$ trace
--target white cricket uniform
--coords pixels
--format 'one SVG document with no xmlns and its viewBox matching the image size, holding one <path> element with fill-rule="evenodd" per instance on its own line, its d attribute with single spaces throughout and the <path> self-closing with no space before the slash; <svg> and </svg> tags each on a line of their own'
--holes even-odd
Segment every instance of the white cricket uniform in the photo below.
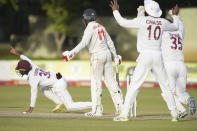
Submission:
<svg viewBox="0 0 197 131">
<path fill-rule="evenodd" d="M 114 72 L 112 64 L 112 54 L 114 56 L 113 57 L 117 57 L 116 50 L 112 41 L 105 28 L 101 25 L 95 21 L 91 21 L 93 22 L 89 22 L 84 32 L 84 34 L 80 43 L 72 50 L 71 49 L 71 54 L 77 54 L 82 48 L 87 47 L 91 56 L 91 96 L 93 105 L 92 109 L 92 113 L 96 113 L 99 106 L 101 106 L 101 102 L 102 88 L 101 89 L 102 83 L 102 76 L 104 76 L 105 82 L 106 85 L 111 95 L 117 112 L 119 111 L 122 106 L 123 102 L 123 98 L 122 93 L 116 81 L 114 76 Z"/>
<path fill-rule="evenodd" d="M 168 77 L 170 86 L 176 88 L 174 88 L 176 104 L 179 111 L 182 112 L 186 111 L 186 109 L 180 103 L 187 104 L 189 103 L 187 101 L 190 96 L 189 95 L 186 91 L 187 74 L 187 70 L 185 64 L 184 65 L 183 47 L 184 31 L 184 27 L 179 17 L 179 30 L 177 31 L 171 32 L 167 31 L 163 33 L 162 40 L 162 54 L 164 62 L 164 66 L 166 70 Z"/>
<path fill-rule="evenodd" d="M 170 101 L 167 102 L 168 107 L 172 107 L 169 110 L 171 111 L 171 115 L 173 116 L 177 116 L 175 101 L 172 93 L 172 89 L 169 86 L 166 73 L 164 67 L 162 59 L 161 48 L 161 37 L 163 33 L 163 31 L 174 31 L 178 29 L 177 16 L 173 16 L 174 22 L 174 24 L 171 23 L 164 19 L 160 18 L 156 18 L 149 16 L 143 16 L 135 18 L 131 20 L 126 19 L 121 16 L 118 10 L 114 10 L 113 14 L 116 20 L 121 26 L 129 28 L 136 28 L 140 30 L 138 30 L 137 43 L 137 49 L 140 54 L 139 55 L 137 59 L 137 63 L 129 89 L 126 94 L 123 109 L 121 116 L 128 116 L 129 110 L 135 99 L 138 93 L 139 88 L 144 81 L 149 71 L 152 69 L 153 73 L 155 77 L 159 83 L 162 91 L 163 92 L 167 93 L 170 100 Z"/>
<path fill-rule="evenodd" d="M 32 62 L 30 59 L 23 55 L 19 55 L 22 60 L 26 60 L 31 64 L 32 68 L 29 72 L 28 75 L 28 80 L 31 87 L 31 96 L 30 107 L 35 107 L 38 91 L 38 87 L 40 87 L 46 97 L 53 101 L 53 102 L 57 104 L 61 104 L 63 103 L 67 109 L 68 110 L 78 110 L 87 109 L 92 107 L 92 103 L 90 102 L 75 102 L 73 101 L 71 96 L 67 89 L 67 84 L 66 80 L 62 77 L 61 79 L 57 79 L 56 74 L 49 72 L 45 71 L 33 63 Z"/>
</svg>

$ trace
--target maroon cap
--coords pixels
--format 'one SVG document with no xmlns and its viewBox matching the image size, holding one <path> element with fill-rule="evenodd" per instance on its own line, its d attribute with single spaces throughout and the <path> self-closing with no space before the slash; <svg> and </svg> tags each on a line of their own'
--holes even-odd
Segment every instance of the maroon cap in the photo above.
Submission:
<svg viewBox="0 0 197 131">
<path fill-rule="evenodd" d="M 18 63 L 17 67 L 14 69 L 18 70 L 22 70 L 21 69 L 25 71 L 27 70 L 31 70 L 32 68 L 31 64 L 27 61 L 25 60 L 20 60 Z"/>
</svg>

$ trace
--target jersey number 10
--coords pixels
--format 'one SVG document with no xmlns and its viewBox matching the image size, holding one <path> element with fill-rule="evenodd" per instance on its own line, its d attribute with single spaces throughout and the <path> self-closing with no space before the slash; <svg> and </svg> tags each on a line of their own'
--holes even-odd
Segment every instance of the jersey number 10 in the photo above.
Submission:
<svg viewBox="0 0 197 131">
<path fill-rule="evenodd" d="M 161 30 L 160 26 L 156 26 L 156 27 L 152 29 L 152 26 L 153 25 L 149 25 L 147 29 L 149 32 L 148 36 L 149 40 L 151 40 L 152 32 L 153 29 L 153 32 L 154 40 L 159 40 L 161 34 Z"/>
</svg>

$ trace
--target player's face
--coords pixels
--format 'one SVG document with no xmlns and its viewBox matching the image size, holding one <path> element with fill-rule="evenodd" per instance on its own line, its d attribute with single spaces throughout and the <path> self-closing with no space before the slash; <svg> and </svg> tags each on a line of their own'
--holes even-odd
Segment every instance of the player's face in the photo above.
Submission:
<svg viewBox="0 0 197 131">
<path fill-rule="evenodd" d="M 23 77 L 23 76 L 28 74 L 29 72 L 29 70 L 28 70 L 18 69 L 20 70 L 16 70 L 17 75 L 21 77 Z"/>
</svg>

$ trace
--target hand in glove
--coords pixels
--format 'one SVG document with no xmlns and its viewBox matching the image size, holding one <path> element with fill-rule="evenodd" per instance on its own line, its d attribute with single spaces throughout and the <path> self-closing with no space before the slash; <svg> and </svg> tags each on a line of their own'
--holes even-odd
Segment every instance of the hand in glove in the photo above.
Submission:
<svg viewBox="0 0 197 131">
<path fill-rule="evenodd" d="M 70 51 L 66 51 L 62 53 L 63 56 L 61 57 L 65 60 L 64 61 L 68 62 L 67 61 L 71 60 L 74 56 Z"/>
<path fill-rule="evenodd" d="M 116 65 L 120 65 L 122 61 L 122 57 L 119 55 L 117 55 L 114 59 L 114 61 Z"/>
</svg>

